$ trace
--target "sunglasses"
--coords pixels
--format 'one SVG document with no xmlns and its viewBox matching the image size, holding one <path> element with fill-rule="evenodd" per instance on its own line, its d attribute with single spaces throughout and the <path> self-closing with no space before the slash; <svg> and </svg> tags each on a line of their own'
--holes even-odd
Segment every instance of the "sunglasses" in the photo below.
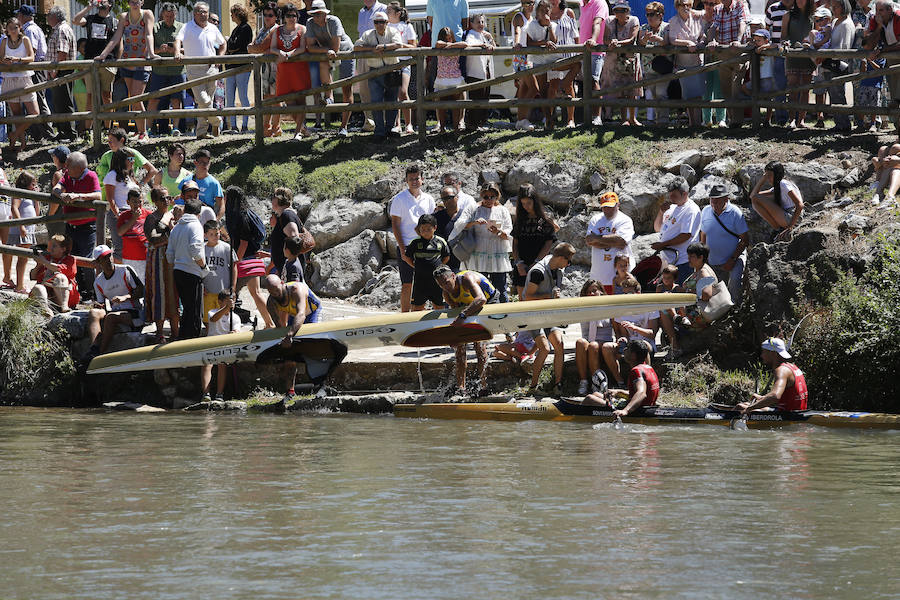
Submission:
<svg viewBox="0 0 900 600">
<path fill-rule="evenodd" d="M 276 14 L 272 13 L 263 13 L 263 16 L 266 18 L 274 18 Z"/>
<path fill-rule="evenodd" d="M 499 195 L 495 194 L 482 194 L 481 198 L 482 197 L 484 199 L 497 199 Z"/>
<path fill-rule="evenodd" d="M 375 24 L 385 24 L 388 22 L 384 20 L 377 20 L 372 22 Z"/>
<path fill-rule="evenodd" d="M 441 196 L 441 200 L 446 201 L 451 200 L 456 198 L 456 196 Z"/>
</svg>

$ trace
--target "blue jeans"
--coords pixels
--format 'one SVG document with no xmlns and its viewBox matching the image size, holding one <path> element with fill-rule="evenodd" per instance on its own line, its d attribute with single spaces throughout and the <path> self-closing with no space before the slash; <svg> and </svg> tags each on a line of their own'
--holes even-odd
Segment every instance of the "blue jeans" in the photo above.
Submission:
<svg viewBox="0 0 900 600">
<path fill-rule="evenodd" d="M 508 276 L 508 272 L 502 272 L 498 273 L 483 273 L 491 282 L 497 290 L 500 303 L 505 303 L 509 301 L 507 280 Z"/>
<path fill-rule="evenodd" d="M 381 75 L 368 80 L 368 87 L 372 103 L 385 102 L 395 102 L 398 98 L 399 86 L 395 87 L 387 87 L 385 81 L 385 75 Z M 394 109 L 385 111 L 372 111 L 375 128 L 374 135 L 384 137 L 387 135 L 388 131 L 387 123 L 392 127 L 395 122 L 398 110 Z"/>
<path fill-rule="evenodd" d="M 225 78 L 226 90 L 226 107 L 231 108 L 235 106 L 235 101 L 236 91 L 239 95 L 242 107 L 251 107 L 248 93 L 249 79 L 251 74 L 249 71 Z M 227 127 L 231 129 L 237 129 L 237 117 L 228 117 Z M 242 118 L 243 122 L 242 129 L 248 129 L 249 116 L 245 114 Z"/>
<path fill-rule="evenodd" d="M 73 243 L 71 253 L 76 256 L 90 256 L 96 244 L 96 229 L 95 222 L 78 225 L 66 224 L 66 233 Z M 76 274 L 76 280 L 79 292 L 82 298 L 94 298 L 94 287 L 95 273 L 94 269 L 85 267 L 78 267 Z"/>
<path fill-rule="evenodd" d="M 787 89 L 787 81 L 785 69 L 785 59 L 782 57 L 774 57 L 774 77 L 777 91 L 781 91 Z M 775 117 L 776 123 L 783 125 L 787 123 L 788 117 L 787 111 L 780 109 L 775 111 Z M 784 102 L 784 95 L 775 97 L 777 102 Z"/>
</svg>

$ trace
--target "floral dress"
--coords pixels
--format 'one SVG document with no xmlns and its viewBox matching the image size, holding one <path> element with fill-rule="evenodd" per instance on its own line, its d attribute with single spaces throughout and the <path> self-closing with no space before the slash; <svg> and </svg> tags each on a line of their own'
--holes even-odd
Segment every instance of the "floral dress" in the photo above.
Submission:
<svg viewBox="0 0 900 600">
<path fill-rule="evenodd" d="M 631 53 L 614 52 L 608 52 L 601 74 L 600 84 L 602 93 L 603 89 L 617 86 L 642 79 L 642 69 L 639 55 Z M 604 43 L 609 44 L 613 39 L 625 40 L 634 36 L 635 32 L 640 26 L 638 19 L 632 14 L 624 25 L 620 25 L 617 18 L 613 16 L 607 19 L 604 36 Z M 643 95 L 642 89 L 638 87 L 618 93 L 606 97 L 637 98 Z"/>
</svg>

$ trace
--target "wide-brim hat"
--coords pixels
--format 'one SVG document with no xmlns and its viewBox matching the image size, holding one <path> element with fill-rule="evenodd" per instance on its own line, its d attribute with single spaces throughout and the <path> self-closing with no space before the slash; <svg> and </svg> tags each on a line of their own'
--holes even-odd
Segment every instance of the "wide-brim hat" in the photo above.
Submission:
<svg viewBox="0 0 900 600">
<path fill-rule="evenodd" d="M 306 11 L 310 15 L 321 13 L 330 14 L 331 10 L 328 10 L 324 0 L 313 0 L 311 7 Z"/>
</svg>

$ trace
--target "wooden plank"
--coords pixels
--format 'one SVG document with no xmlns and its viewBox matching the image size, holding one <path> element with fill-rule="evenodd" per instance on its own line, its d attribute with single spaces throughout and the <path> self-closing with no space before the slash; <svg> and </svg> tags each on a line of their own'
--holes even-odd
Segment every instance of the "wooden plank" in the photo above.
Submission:
<svg viewBox="0 0 900 600">
<path fill-rule="evenodd" d="M 43 223 L 56 222 L 67 222 L 80 219 L 94 218 L 95 213 L 91 212 L 79 212 L 77 213 L 59 213 L 52 215 L 40 216 L 18 219 L 12 219 L 2 222 L 3 227 L 10 227 L 23 226 Z"/>
<path fill-rule="evenodd" d="M 128 106 L 151 99 L 157 98 L 188 89 L 202 84 L 245 72 L 250 71 L 252 67 L 251 65 L 246 65 L 238 68 L 207 75 L 181 83 L 163 88 L 159 90 L 142 94 L 111 103 L 102 106 L 103 110 L 113 110 L 124 106 Z"/>
<path fill-rule="evenodd" d="M 338 88 L 347 86 L 370 79 L 376 76 L 392 71 L 400 69 L 413 63 L 415 59 L 405 59 L 396 64 L 386 65 L 349 78 L 340 79 L 327 85 L 273 97 L 263 100 L 263 105 L 269 105 L 296 100 L 302 98 L 319 93 L 324 93 Z M 316 112 L 323 112 L 317 108 Z"/>
<path fill-rule="evenodd" d="M 75 81 L 86 76 L 86 73 L 82 71 L 77 71 L 54 79 L 50 79 L 44 82 L 19 89 L 0 94 L 0 102 L 32 93 L 42 91 L 49 88 Z"/>
<path fill-rule="evenodd" d="M 526 76 L 543 74 L 562 66 L 566 66 L 580 61 L 582 57 L 576 56 L 558 60 L 547 64 L 508 74 L 503 76 L 462 85 L 449 90 L 436 91 L 429 94 L 425 97 L 425 100 L 432 100 L 440 98 L 451 93 L 455 94 L 467 92 L 473 90 L 500 84 L 515 79 L 521 78 Z"/>
</svg>

